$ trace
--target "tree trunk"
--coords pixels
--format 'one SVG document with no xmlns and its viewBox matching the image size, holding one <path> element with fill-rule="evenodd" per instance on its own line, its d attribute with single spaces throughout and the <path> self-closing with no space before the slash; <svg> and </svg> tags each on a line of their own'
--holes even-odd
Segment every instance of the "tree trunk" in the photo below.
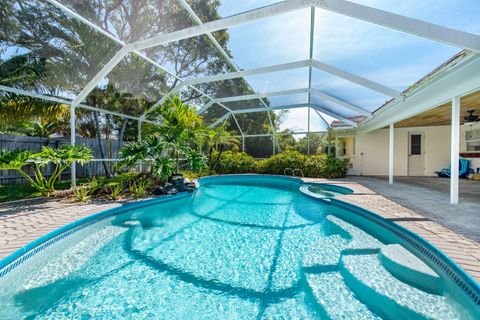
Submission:
<svg viewBox="0 0 480 320">
<path fill-rule="evenodd" d="M 94 110 L 94 119 L 96 131 L 96 135 L 99 148 L 102 160 L 103 159 L 105 159 L 105 153 L 103 148 L 103 144 L 101 136 L 100 127 L 98 116 L 98 112 Z M 107 177 L 112 177 L 112 174 L 109 169 L 108 164 L 104 161 L 102 161 L 103 166 L 106 173 Z"/>
<path fill-rule="evenodd" d="M 127 125 L 129 120 L 127 119 L 126 118 L 122 124 L 121 128 L 119 132 L 118 138 L 117 151 L 117 156 L 120 151 L 122 144 L 123 139 L 126 128 Z"/>
<path fill-rule="evenodd" d="M 222 144 L 221 144 L 219 149 L 218 152 L 217 158 L 216 158 L 214 166 L 214 170 L 216 169 L 220 160 L 221 156 L 222 153 L 224 149 L 224 145 Z"/>
</svg>

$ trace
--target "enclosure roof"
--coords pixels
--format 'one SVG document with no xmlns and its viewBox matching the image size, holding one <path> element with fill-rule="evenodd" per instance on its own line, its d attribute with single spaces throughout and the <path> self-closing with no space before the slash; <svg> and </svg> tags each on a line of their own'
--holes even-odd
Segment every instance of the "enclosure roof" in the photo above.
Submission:
<svg viewBox="0 0 480 320">
<path fill-rule="evenodd" d="M 433 78 L 461 60 L 475 58 L 480 51 L 480 6 L 473 0 L 441 2 L 431 0 L 417 1 L 343 0 L 294 0 L 222 1 L 150 0 L 113 2 L 109 1 L 43 0 L 4 0 L 2 7 L 2 33 L 0 48 L 2 68 L 1 90 L 10 94 L 25 95 L 67 104 L 73 107 L 105 112 L 145 122 L 158 121 L 155 109 L 176 93 L 196 107 L 212 127 L 230 120 L 241 136 L 265 133 L 252 131 L 244 115 L 258 114 L 258 119 L 268 119 L 270 133 L 277 131 L 272 115 L 288 109 L 287 119 L 300 131 L 325 130 L 333 124 L 354 127 L 375 117 L 380 106 L 396 105 L 421 87 L 429 85 Z M 25 61 L 23 66 L 42 65 L 43 71 L 39 74 L 25 74 L 32 70 L 26 67 L 20 70 L 9 67 L 13 60 Z M 123 98 L 121 108 L 105 102 Z M 104 99 L 99 101 L 99 92 Z"/>
</svg>

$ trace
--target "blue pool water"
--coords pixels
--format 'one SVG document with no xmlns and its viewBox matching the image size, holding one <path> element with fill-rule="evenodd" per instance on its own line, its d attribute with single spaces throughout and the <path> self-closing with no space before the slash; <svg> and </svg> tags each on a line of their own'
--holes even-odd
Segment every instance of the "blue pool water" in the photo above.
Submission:
<svg viewBox="0 0 480 320">
<path fill-rule="evenodd" d="M 0 319 L 307 319 L 479 319 L 479 307 L 444 275 L 440 273 L 443 292 L 432 293 L 401 281 L 384 268 L 379 258 L 379 249 L 385 244 L 395 242 L 388 235 L 379 240 L 343 218 L 350 213 L 328 203 L 311 198 L 299 191 L 299 182 L 285 179 L 244 178 L 205 179 L 195 194 L 175 200 L 131 209 L 83 229 L 43 250 L 0 279 Z"/>
</svg>

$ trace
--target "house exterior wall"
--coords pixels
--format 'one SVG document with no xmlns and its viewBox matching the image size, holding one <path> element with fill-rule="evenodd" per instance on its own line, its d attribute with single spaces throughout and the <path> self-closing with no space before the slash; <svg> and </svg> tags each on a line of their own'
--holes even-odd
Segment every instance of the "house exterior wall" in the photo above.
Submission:
<svg viewBox="0 0 480 320">
<path fill-rule="evenodd" d="M 408 176 L 408 145 L 409 133 L 424 133 L 425 176 L 436 176 L 435 171 L 448 167 L 450 163 L 450 126 L 432 126 L 430 127 L 396 128 L 394 132 L 394 175 L 399 176 Z M 385 128 L 368 133 L 357 133 L 355 137 L 351 136 L 345 137 L 347 154 L 343 157 L 349 159 L 349 174 L 354 175 L 388 175 L 388 153 L 389 129 Z M 460 136 L 460 152 L 465 152 L 466 148 L 465 137 L 466 126 L 462 126 Z M 470 167 L 474 169 L 480 166 L 480 159 L 470 158 L 466 158 L 472 161 Z M 355 148 L 352 146 L 355 142 Z"/>
</svg>

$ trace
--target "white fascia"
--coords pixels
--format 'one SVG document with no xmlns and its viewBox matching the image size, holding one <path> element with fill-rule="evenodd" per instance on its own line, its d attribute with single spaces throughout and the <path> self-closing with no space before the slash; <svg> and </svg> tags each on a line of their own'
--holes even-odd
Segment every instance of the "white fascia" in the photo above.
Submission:
<svg viewBox="0 0 480 320">
<path fill-rule="evenodd" d="M 391 122 L 395 123 L 447 103 L 451 101 L 452 97 L 463 96 L 475 91 L 480 90 L 480 55 L 470 53 L 464 60 L 443 71 L 438 72 L 442 74 L 432 75 L 433 79 L 427 79 L 419 83 L 417 88 L 413 87 L 406 93 L 404 99 L 391 101 L 381 108 L 373 113 L 373 117 L 365 120 L 360 123 L 358 129 L 359 131 L 370 132 L 388 126 Z"/>
</svg>

